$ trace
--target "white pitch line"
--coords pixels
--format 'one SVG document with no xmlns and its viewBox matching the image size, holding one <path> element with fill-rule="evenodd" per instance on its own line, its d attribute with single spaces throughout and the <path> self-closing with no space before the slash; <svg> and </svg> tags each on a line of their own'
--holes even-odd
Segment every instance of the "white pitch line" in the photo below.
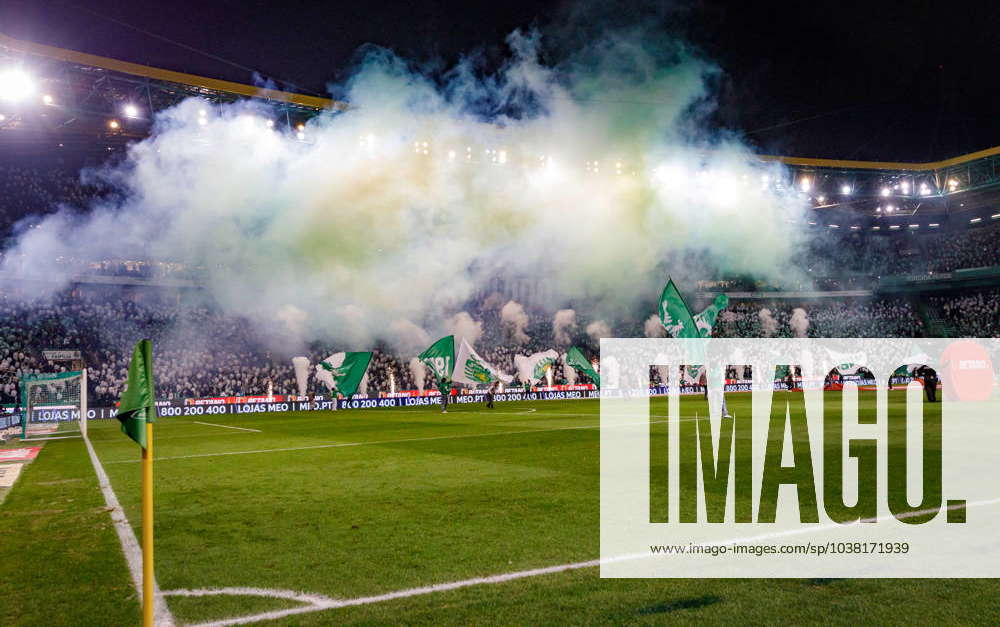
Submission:
<svg viewBox="0 0 1000 627">
<path fill-rule="evenodd" d="M 387 440 L 335 443 L 297 447 L 252 450 L 197 454 L 177 456 L 155 457 L 153 461 L 161 461 L 239 455 L 274 453 L 336 448 L 428 441 L 462 439 L 526 434 L 570 430 L 600 429 L 600 425 L 590 425 L 509 431 L 456 435 L 434 436 Z M 137 463 L 141 460 L 109 460 L 107 464 Z M 678 419 L 681 422 L 698 420 L 694 417 Z M 658 421 L 649 421 L 649 424 L 667 423 L 668 419 Z M 630 425 L 614 425 L 617 426 L 633 426 L 638 422 Z"/>
<path fill-rule="evenodd" d="M 225 619 L 197 624 L 192 627 L 227 627 L 283 618 L 291 616 L 347 607 L 365 605 L 488 584 L 496 584 L 527 578 L 600 566 L 605 563 L 642 559 L 668 557 L 668 554 L 639 553 L 608 558 L 603 558 L 473 578 L 401 590 L 375 595 L 350 599 L 336 600 L 322 595 L 298 593 L 289 591 L 252 588 L 228 588 L 166 591 L 163 595 L 194 596 L 223 595 L 252 595 L 294 600 L 308 604 L 302 607 L 271 611 L 248 616 Z M 752 536 L 703 543 L 699 546 L 717 546 L 748 543 L 788 536 L 848 527 L 837 522 L 818 527 L 807 526 Z M 901 517 L 913 517 L 941 511 L 999 504 L 1000 498 L 904 513 Z M 876 518 L 864 519 L 852 524 L 861 524 L 897 518 L 890 513 Z"/>
<path fill-rule="evenodd" d="M 137 594 L 140 603 L 142 603 L 143 590 L 142 579 L 142 552 L 135 534 L 115 494 L 104 469 L 89 439 L 84 437 L 85 443 L 103 495 L 115 527 Z M 160 627 L 172 627 L 175 623 L 174 618 L 163 598 L 155 578 L 153 582 L 154 594 L 154 610 L 155 624 Z"/>
<path fill-rule="evenodd" d="M 191 421 L 195 424 L 198 424 L 208 426 L 212 426 L 230 429 L 260 433 L 262 431 L 257 429 L 239 427 L 215 423 L 211 423 L 198 421 Z"/>
</svg>

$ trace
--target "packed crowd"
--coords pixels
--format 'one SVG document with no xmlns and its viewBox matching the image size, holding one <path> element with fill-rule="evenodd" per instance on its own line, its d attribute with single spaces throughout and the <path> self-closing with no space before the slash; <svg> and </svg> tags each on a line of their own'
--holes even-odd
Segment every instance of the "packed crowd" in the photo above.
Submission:
<svg viewBox="0 0 1000 627">
<path fill-rule="evenodd" d="M 118 400 L 123 388 L 134 338 L 151 337 L 157 347 L 156 380 L 159 397 L 168 398 L 277 394 L 298 394 L 290 356 L 274 354 L 255 340 L 257 336 L 249 321 L 220 313 L 202 305 L 139 304 L 128 300 L 93 301 L 67 297 L 52 303 L 27 303 L 0 297 L 0 403 L 16 403 L 19 379 L 25 373 L 64 371 L 69 364 L 47 362 L 41 351 L 57 349 L 80 350 L 89 369 L 91 404 L 100 405 Z M 815 301 L 796 307 L 785 302 L 735 301 L 719 315 L 713 334 L 718 337 L 875 337 L 924 336 L 930 333 L 914 302 L 900 299 L 883 300 Z M 553 336 L 551 313 L 529 311 L 529 323 L 521 329 L 522 335 L 502 323 L 495 311 L 475 311 L 483 323 L 483 334 L 474 345 L 482 357 L 502 371 L 515 375 L 513 356 L 554 348 L 563 353 L 567 345 L 558 345 Z M 945 319 L 956 335 L 1000 337 L 1000 291 L 994 290 L 967 295 L 930 297 L 924 304 L 929 312 Z M 376 345 L 363 392 L 374 395 L 417 388 L 422 374 L 427 388 L 433 386 L 428 375 L 411 371 L 411 355 L 401 355 L 382 344 Z M 571 333 L 571 342 L 596 356 L 597 336 L 588 335 L 580 323 Z M 316 344 L 307 356 L 313 366 L 338 348 Z M 630 328 L 610 329 L 614 335 L 641 335 Z M 563 380 L 561 362 L 554 371 L 556 383 Z M 316 385 L 311 377 L 309 391 L 323 393 Z"/>
<path fill-rule="evenodd" d="M 994 289 L 973 294 L 951 298 L 941 297 L 933 297 L 929 300 L 949 326 L 954 335 L 968 337 L 1000 337 L 1000 290 Z"/>
<path fill-rule="evenodd" d="M 734 302 L 721 314 L 713 331 L 713 337 L 918 337 L 926 335 L 924 324 L 910 302 L 893 298 L 889 300 L 852 302 L 848 301 L 824 302 L 797 307 L 777 302 Z M 803 312 L 793 321 L 796 308 Z"/>
<path fill-rule="evenodd" d="M 876 277 L 888 275 L 914 275 L 951 272 L 956 270 L 1000 265 L 1000 247 L 996 244 L 1000 236 L 1000 224 L 990 224 L 981 227 L 952 232 L 916 232 L 906 229 L 885 233 L 823 233 L 814 238 L 800 263 L 812 276 L 840 278 L 852 274 Z"/>
<path fill-rule="evenodd" d="M 151 337 L 157 345 L 157 387 L 164 398 L 297 393 L 297 387 L 289 356 L 272 353 L 257 337 L 249 322 L 200 305 L 135 302 L 118 299 L 99 301 L 67 296 L 48 304 L 26 303 L 0 296 L 0 402 L 11 403 L 17 398 L 17 382 L 23 373 L 59 370 L 67 365 L 47 362 L 40 351 L 51 349 L 79 349 L 89 367 L 92 403 L 109 403 L 120 397 L 133 341 L 139 337 Z M 713 334 L 719 337 L 809 336 L 824 337 L 919 336 L 934 332 L 927 325 L 927 309 L 957 335 L 992 336 L 1000 335 L 1000 294 L 994 290 L 970 295 L 931 298 L 919 306 L 908 300 L 818 300 L 797 305 L 786 301 L 736 301 L 720 315 Z M 1000 264 L 1000 223 L 957 232 L 918 233 L 905 230 L 882 233 L 829 232 L 815 238 L 801 264 L 820 289 L 847 289 L 866 286 L 856 282 L 881 274 L 943 272 L 964 268 Z M 481 356 L 503 372 L 515 373 L 514 356 L 555 348 L 561 353 L 572 343 L 594 354 L 601 334 L 638 337 L 646 335 L 643 315 L 606 328 L 581 316 L 561 345 L 555 341 L 551 311 L 528 309 L 525 323 L 512 325 L 500 318 L 504 300 L 486 299 L 467 308 L 483 329 L 474 344 Z M 7 238 L 21 219 L 57 210 L 61 206 L 83 208 L 111 192 L 98 185 L 82 183 L 77 168 L 0 163 L 0 227 Z M 364 386 L 371 395 L 416 388 L 424 373 L 411 371 L 412 354 L 401 355 L 389 345 L 377 344 Z M 90 273 L 150 277 L 198 277 L 197 268 L 139 260 L 68 260 Z M 312 344 L 306 354 L 313 365 L 342 347 Z M 754 289 L 750 280 L 735 279 L 701 287 L 713 290 Z"/>
</svg>

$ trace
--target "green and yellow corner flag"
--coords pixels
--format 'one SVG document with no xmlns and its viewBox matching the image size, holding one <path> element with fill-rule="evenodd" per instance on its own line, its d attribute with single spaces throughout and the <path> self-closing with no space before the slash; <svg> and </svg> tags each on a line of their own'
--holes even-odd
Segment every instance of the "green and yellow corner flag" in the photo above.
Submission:
<svg viewBox="0 0 1000 627">
<path fill-rule="evenodd" d="M 152 355 L 152 342 L 144 338 L 136 344 L 129 367 L 126 388 L 121 397 L 117 417 L 121 424 L 121 430 L 143 448 L 147 448 L 147 433 L 146 424 L 155 422 L 156 413 Z"/>
</svg>

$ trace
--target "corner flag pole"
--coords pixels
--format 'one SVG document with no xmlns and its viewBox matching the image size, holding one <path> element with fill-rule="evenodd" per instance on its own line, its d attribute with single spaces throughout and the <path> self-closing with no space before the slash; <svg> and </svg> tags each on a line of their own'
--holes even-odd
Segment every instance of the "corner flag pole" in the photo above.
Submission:
<svg viewBox="0 0 1000 627">
<path fill-rule="evenodd" d="M 154 584 L 153 515 L 153 423 L 147 421 L 145 425 L 146 433 L 146 447 L 142 448 L 142 495 L 141 499 L 142 515 L 143 590 L 143 627 L 154 627 Z"/>
<path fill-rule="evenodd" d="M 156 600 L 154 596 L 153 521 L 153 423 L 156 419 L 155 389 L 153 380 L 152 345 L 150 339 L 142 339 L 136 345 L 129 364 L 127 382 L 119 403 L 117 418 L 121 424 L 121 431 L 142 447 L 141 467 L 142 483 L 141 492 L 142 524 L 142 583 L 143 627 L 153 627 Z"/>
</svg>

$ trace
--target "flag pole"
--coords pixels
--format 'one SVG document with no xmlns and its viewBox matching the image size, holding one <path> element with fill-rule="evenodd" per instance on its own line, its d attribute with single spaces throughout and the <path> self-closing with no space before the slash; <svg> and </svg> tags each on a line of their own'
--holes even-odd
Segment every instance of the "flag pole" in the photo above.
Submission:
<svg viewBox="0 0 1000 627">
<path fill-rule="evenodd" d="M 147 421 L 145 425 L 146 433 L 146 447 L 142 448 L 142 542 L 143 564 L 143 627 L 154 627 L 154 584 L 153 525 L 153 423 Z"/>
</svg>

